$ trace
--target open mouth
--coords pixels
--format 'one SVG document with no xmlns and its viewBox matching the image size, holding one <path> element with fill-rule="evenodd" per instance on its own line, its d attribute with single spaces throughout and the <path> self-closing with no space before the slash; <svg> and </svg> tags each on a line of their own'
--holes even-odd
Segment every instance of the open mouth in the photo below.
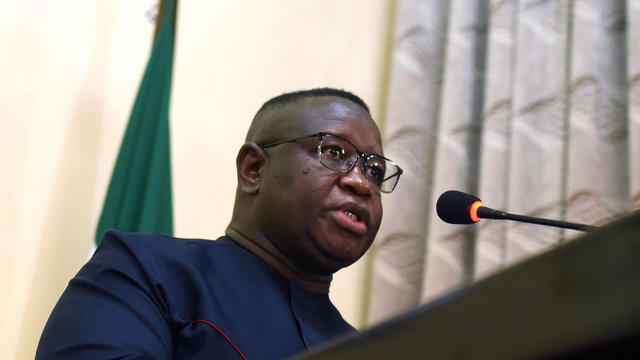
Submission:
<svg viewBox="0 0 640 360">
<path fill-rule="evenodd" d="M 357 204 L 346 204 L 335 210 L 334 214 L 337 224 L 343 229 L 355 234 L 362 235 L 367 233 L 367 222 L 368 214 L 366 209 Z"/>
<path fill-rule="evenodd" d="M 348 216 L 352 220 L 357 222 L 360 221 L 359 216 L 357 214 L 350 210 L 343 210 L 344 214 Z"/>
</svg>

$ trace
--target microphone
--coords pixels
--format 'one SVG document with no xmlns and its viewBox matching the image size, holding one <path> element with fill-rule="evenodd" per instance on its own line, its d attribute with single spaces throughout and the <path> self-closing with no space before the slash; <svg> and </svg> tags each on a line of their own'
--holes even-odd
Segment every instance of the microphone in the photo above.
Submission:
<svg viewBox="0 0 640 360">
<path fill-rule="evenodd" d="M 539 218 L 513 214 L 508 213 L 490 208 L 484 206 L 481 200 L 476 196 L 462 192 L 453 190 L 449 190 L 441 194 L 436 204 L 437 215 L 445 222 L 453 224 L 472 224 L 478 222 L 482 219 L 495 219 L 510 220 L 522 222 L 563 228 L 584 231 L 591 231 L 597 229 L 597 227 L 581 224 Z"/>
</svg>

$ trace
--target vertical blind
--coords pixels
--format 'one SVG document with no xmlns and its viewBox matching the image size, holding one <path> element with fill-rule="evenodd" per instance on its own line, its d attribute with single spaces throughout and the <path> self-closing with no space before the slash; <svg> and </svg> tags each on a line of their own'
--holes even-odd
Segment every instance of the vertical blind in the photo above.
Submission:
<svg viewBox="0 0 640 360">
<path fill-rule="evenodd" d="M 501 221 L 485 221 L 469 227 L 443 223 L 435 214 L 435 203 L 440 193 L 454 189 L 477 194 L 488 206 L 514 213 L 599 225 L 640 207 L 640 0 L 526 0 L 438 1 L 399 0 L 396 8 L 394 39 L 384 132 L 386 153 L 406 169 L 396 192 L 384 199 L 385 217 L 375 245 L 368 322 L 374 323 L 468 283 L 509 264 L 581 235 L 576 231 Z"/>
</svg>

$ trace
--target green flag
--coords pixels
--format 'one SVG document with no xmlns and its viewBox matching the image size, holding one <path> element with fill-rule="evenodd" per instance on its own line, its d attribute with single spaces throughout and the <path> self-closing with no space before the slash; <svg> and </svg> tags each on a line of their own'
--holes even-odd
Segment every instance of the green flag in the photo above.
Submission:
<svg viewBox="0 0 640 360">
<path fill-rule="evenodd" d="M 173 231 L 172 210 L 172 192 L 169 125 L 169 108 L 172 76 L 175 29 L 174 8 L 175 2 L 171 0 L 164 0 L 164 11 L 160 11 L 158 18 L 159 24 L 150 57 L 135 101 L 112 175 L 95 235 L 95 242 L 97 246 L 107 229 L 162 233 L 171 235 Z"/>
</svg>

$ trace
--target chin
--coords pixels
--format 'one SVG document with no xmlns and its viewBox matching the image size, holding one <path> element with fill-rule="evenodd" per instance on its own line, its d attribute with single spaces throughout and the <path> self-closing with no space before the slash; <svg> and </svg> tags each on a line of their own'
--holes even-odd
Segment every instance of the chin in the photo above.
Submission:
<svg viewBox="0 0 640 360">
<path fill-rule="evenodd" d="M 372 241 L 368 239 L 356 239 L 351 238 L 347 239 L 338 239 L 336 246 L 330 246 L 333 244 L 326 244 L 328 245 L 325 249 L 327 254 L 331 255 L 333 258 L 342 262 L 351 264 L 364 255 L 371 245 Z"/>
<path fill-rule="evenodd" d="M 356 261 L 344 262 L 338 262 L 328 261 L 319 266 L 318 271 L 319 274 L 327 275 L 331 275 L 344 268 L 349 266 L 355 262 Z"/>
<path fill-rule="evenodd" d="M 311 260 L 313 262 L 316 272 L 326 274 L 332 274 L 339 270 L 352 264 L 360 258 L 360 256 L 347 256 L 343 253 L 328 252 L 322 251 L 320 253 L 316 253 Z"/>
<path fill-rule="evenodd" d="M 350 266 L 363 256 L 366 251 L 367 250 L 361 251 L 356 252 L 352 251 L 337 250 L 327 251 L 325 255 L 324 263 L 330 266 L 327 267 L 334 268 L 333 272 L 345 267 Z"/>
<path fill-rule="evenodd" d="M 369 248 L 372 242 L 368 236 L 359 236 L 355 237 L 350 234 L 334 234 L 331 236 L 324 235 L 315 237 L 315 248 L 316 246 L 315 262 L 323 271 L 333 273 L 343 268 L 350 266 L 363 256 Z"/>
</svg>

